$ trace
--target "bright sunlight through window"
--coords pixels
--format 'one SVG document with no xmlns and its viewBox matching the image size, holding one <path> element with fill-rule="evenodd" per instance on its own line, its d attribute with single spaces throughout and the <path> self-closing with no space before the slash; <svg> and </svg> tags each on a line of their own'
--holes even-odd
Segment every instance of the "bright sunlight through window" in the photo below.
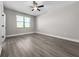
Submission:
<svg viewBox="0 0 79 59">
<path fill-rule="evenodd" d="M 17 28 L 25 28 L 30 27 L 30 23 L 31 21 L 30 17 L 22 16 L 16 15 Z"/>
</svg>

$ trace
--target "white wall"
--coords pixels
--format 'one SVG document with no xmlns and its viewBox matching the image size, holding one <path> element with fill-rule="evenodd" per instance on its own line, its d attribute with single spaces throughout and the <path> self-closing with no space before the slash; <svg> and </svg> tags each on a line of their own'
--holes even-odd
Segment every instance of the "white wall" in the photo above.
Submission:
<svg viewBox="0 0 79 59">
<path fill-rule="evenodd" d="M 51 8 L 48 12 L 37 17 L 37 32 L 44 33 L 51 35 L 60 37 L 69 38 L 71 40 L 75 39 L 73 40 L 79 40 L 79 3 L 75 3 L 73 4 L 61 7 L 54 9 L 56 8 Z M 58 7 L 57 5 L 56 7 Z"/>
<path fill-rule="evenodd" d="M 9 35 L 21 34 L 25 33 L 34 32 L 35 28 L 34 23 L 35 25 L 34 21 L 35 23 L 35 17 L 30 15 L 19 12 L 9 9 L 5 8 L 6 20 L 6 34 Z M 31 17 L 31 27 L 29 28 L 17 28 L 16 25 L 16 15 L 20 15 L 29 16 Z"/>
</svg>

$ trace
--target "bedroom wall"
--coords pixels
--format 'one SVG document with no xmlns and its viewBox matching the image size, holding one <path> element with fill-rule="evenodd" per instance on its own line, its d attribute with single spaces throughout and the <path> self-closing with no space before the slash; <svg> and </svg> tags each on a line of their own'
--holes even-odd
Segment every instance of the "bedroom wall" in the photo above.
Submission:
<svg viewBox="0 0 79 59">
<path fill-rule="evenodd" d="M 44 14 L 38 16 L 37 19 L 37 31 L 35 31 L 41 33 L 46 34 L 52 36 L 54 36 L 64 38 L 68 38 L 68 40 L 78 41 L 79 43 L 79 3 L 78 2 L 73 4 L 65 6 L 62 5 L 62 7 L 57 8 L 59 5 L 53 8 L 52 6 L 52 8 L 48 10 L 49 11 Z"/>
<path fill-rule="evenodd" d="M 35 28 L 35 17 L 31 15 L 26 14 L 19 12 L 6 8 L 4 9 L 6 16 L 6 34 L 7 36 L 10 35 L 22 34 L 27 33 L 34 32 Z M 29 28 L 17 28 L 16 25 L 16 15 L 17 15 L 30 16 L 31 18 L 31 27 Z"/>
</svg>

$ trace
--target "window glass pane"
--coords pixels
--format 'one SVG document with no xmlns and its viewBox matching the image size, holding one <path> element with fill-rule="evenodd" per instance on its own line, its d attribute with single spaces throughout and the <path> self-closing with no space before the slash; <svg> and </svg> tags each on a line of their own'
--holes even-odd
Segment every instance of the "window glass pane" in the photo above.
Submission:
<svg viewBox="0 0 79 59">
<path fill-rule="evenodd" d="M 23 21 L 23 16 L 16 15 L 17 22 L 18 21 Z"/>
<path fill-rule="evenodd" d="M 25 23 L 25 27 L 30 27 L 30 23 Z"/>
<path fill-rule="evenodd" d="M 19 28 L 23 28 L 23 22 L 17 22 L 17 27 Z"/>
<path fill-rule="evenodd" d="M 31 19 L 32 18 L 23 16 L 16 15 L 17 28 L 21 28 L 30 27 L 30 23 Z"/>
<path fill-rule="evenodd" d="M 25 21 L 25 22 L 29 22 L 30 24 L 30 18 L 28 17 L 24 17 Z"/>
</svg>

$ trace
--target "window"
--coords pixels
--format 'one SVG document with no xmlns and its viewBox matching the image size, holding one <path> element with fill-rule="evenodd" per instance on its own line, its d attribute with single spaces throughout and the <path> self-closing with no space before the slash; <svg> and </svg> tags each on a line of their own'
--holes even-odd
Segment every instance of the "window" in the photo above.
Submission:
<svg viewBox="0 0 79 59">
<path fill-rule="evenodd" d="M 19 28 L 23 28 L 23 16 L 16 16 L 17 22 L 17 27 Z"/>
<path fill-rule="evenodd" d="M 16 15 L 17 28 L 25 28 L 30 27 L 30 20 L 31 22 L 30 17 L 22 16 Z"/>
<path fill-rule="evenodd" d="M 25 24 L 24 23 L 25 27 L 30 27 L 30 18 L 28 17 L 24 17 L 25 22 L 24 20 Z"/>
</svg>

